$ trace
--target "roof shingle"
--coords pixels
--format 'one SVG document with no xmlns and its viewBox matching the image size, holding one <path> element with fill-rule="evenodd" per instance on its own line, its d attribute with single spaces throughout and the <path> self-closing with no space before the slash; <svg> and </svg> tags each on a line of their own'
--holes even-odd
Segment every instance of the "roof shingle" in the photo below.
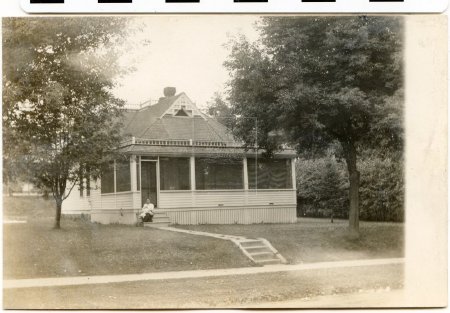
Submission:
<svg viewBox="0 0 450 313">
<path fill-rule="evenodd" d="M 139 110 L 129 110 L 124 112 L 124 135 L 145 139 L 180 140 L 191 140 L 230 142 L 235 142 L 231 133 L 226 127 L 207 115 L 190 117 L 166 115 L 162 116 L 183 93 L 176 95 L 176 96 L 161 98 L 157 104 L 146 107 Z"/>
</svg>

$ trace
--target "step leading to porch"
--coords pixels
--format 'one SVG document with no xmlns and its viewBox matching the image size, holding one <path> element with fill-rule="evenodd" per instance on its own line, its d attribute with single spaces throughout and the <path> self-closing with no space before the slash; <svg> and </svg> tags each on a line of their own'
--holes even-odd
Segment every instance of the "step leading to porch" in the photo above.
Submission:
<svg viewBox="0 0 450 313">
<path fill-rule="evenodd" d="M 152 228 L 168 227 L 170 224 L 170 218 L 163 212 L 161 212 L 155 211 L 152 222 L 146 222 L 144 223 L 144 227 L 154 227 Z"/>
</svg>

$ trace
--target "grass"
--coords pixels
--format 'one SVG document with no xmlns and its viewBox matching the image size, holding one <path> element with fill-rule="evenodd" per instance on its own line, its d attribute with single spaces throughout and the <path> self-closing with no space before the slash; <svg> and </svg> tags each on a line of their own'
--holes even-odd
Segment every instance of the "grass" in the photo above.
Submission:
<svg viewBox="0 0 450 313">
<path fill-rule="evenodd" d="M 123 274 L 168 271 L 239 267 L 252 266 L 247 258 L 230 242 L 212 238 L 192 236 L 155 229 L 123 225 L 100 225 L 77 219 L 62 219 L 62 230 L 53 230 L 53 202 L 40 199 L 4 198 L 4 210 L 6 217 L 12 216 L 27 220 L 27 224 L 4 224 L 4 279 L 11 279 L 91 275 Z"/>
<path fill-rule="evenodd" d="M 267 224 L 245 225 L 215 225 L 177 226 L 181 228 L 224 234 L 240 235 L 250 238 L 265 238 L 291 263 L 330 261 L 357 259 L 404 257 L 404 224 L 394 223 L 360 222 L 360 239 L 353 239 L 347 235 L 347 221 L 338 220 L 331 224 L 329 220 L 301 218 L 296 224 Z"/>
<path fill-rule="evenodd" d="M 52 197 L 48 200 L 46 200 L 42 197 L 7 197 L 3 196 L 3 214 L 4 218 L 15 219 L 28 219 L 30 220 L 38 218 L 53 218 L 55 215 L 55 202 Z"/>
<path fill-rule="evenodd" d="M 63 219 L 61 230 L 53 230 L 54 201 L 47 201 L 40 198 L 13 198 L 4 197 L 4 218 L 28 220 L 27 224 L 4 224 L 4 279 L 10 279 L 69 276 L 121 274 L 168 271 L 240 267 L 251 266 L 249 260 L 230 242 L 212 238 L 176 233 L 155 229 L 121 225 L 100 225 L 77 219 Z M 181 228 L 226 234 L 238 235 L 254 238 L 262 237 L 268 239 L 272 244 L 290 263 L 313 262 L 373 258 L 403 257 L 403 224 L 385 223 L 361 223 L 361 238 L 356 240 L 347 237 L 347 222 L 338 220 L 331 224 L 329 220 L 313 219 L 299 219 L 298 224 L 217 225 L 177 226 Z"/>
</svg>

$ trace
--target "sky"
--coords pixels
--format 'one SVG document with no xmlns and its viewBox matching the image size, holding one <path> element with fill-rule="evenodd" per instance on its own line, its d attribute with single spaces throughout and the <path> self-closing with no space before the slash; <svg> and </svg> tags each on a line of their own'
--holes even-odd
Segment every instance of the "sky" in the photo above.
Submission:
<svg viewBox="0 0 450 313">
<path fill-rule="evenodd" d="M 246 15 L 232 16 L 228 15 L 198 16 L 153 16 L 139 19 L 145 26 L 143 31 L 131 38 L 134 42 L 149 41 L 149 45 L 144 47 L 138 47 L 127 53 L 126 57 L 121 61 L 125 64 L 134 64 L 137 70 L 119 80 L 120 87 L 115 90 L 116 95 L 132 105 L 141 103 L 150 99 L 156 102 L 163 94 L 163 88 L 169 86 L 176 87 L 178 93 L 184 91 L 193 102 L 200 108 L 205 108 L 207 103 L 213 96 L 215 92 L 223 92 L 229 76 L 227 71 L 223 64 L 229 54 L 229 50 L 225 46 L 231 37 L 242 34 L 252 41 L 259 37 L 254 25 L 258 18 L 254 16 Z"/>
</svg>

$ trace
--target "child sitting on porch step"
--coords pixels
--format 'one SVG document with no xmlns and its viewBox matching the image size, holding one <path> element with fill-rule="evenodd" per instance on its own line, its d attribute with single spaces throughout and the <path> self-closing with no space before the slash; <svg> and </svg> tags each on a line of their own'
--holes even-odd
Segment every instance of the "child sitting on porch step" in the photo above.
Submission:
<svg viewBox="0 0 450 313">
<path fill-rule="evenodd" d="M 145 204 L 144 205 L 140 214 L 140 218 L 142 219 L 142 222 L 152 222 L 152 220 L 154 213 L 154 206 L 150 201 L 150 199 L 147 199 Z"/>
</svg>

